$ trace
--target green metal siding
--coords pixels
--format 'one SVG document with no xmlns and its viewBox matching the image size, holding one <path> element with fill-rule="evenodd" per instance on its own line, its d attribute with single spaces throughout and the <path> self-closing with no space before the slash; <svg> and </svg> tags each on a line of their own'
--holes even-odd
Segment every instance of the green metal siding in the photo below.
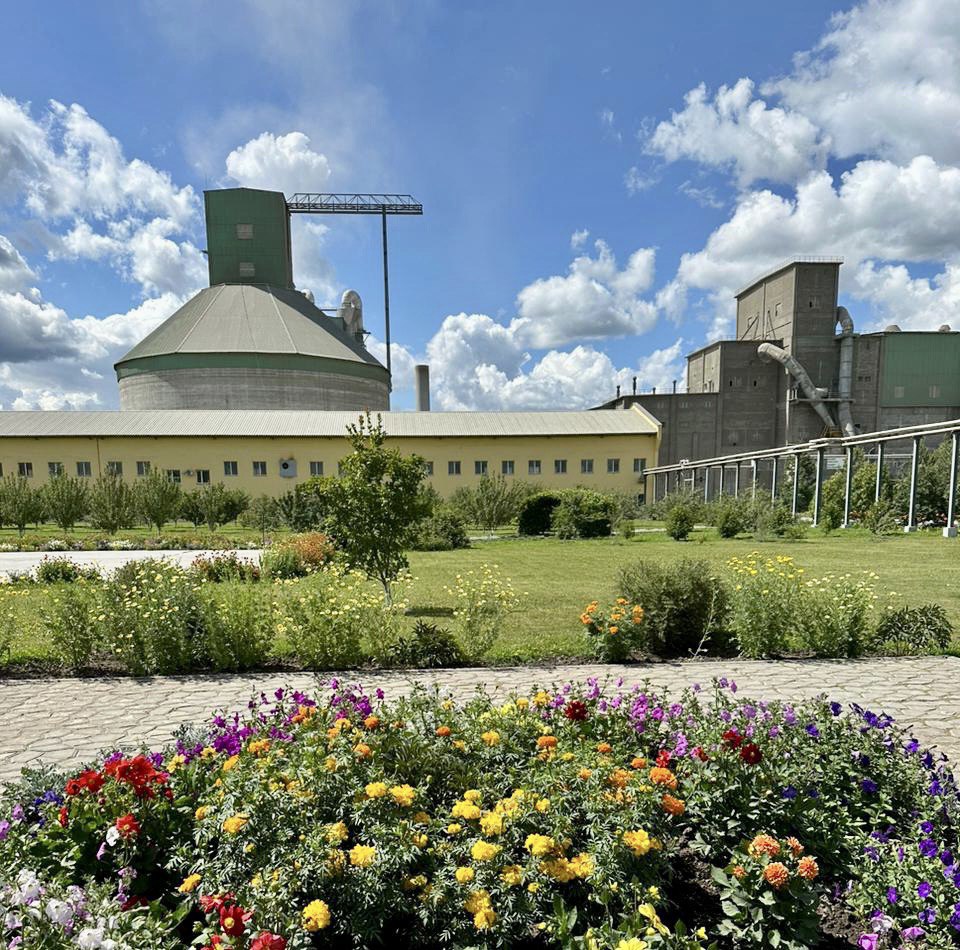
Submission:
<svg viewBox="0 0 960 950">
<path fill-rule="evenodd" d="M 239 188 L 205 192 L 205 205 L 208 263 L 210 285 L 247 283 L 265 284 L 288 289 L 293 289 L 290 229 L 286 202 L 283 193 Z M 238 236 L 238 225 L 252 226 L 252 238 L 242 238 Z M 241 263 L 253 265 L 253 274 L 241 274 Z"/>
<path fill-rule="evenodd" d="M 946 407 L 960 405 L 960 333 L 910 333 L 886 333 L 883 338 L 882 377 L 880 389 L 880 405 L 885 408 L 902 407 Z"/>
</svg>

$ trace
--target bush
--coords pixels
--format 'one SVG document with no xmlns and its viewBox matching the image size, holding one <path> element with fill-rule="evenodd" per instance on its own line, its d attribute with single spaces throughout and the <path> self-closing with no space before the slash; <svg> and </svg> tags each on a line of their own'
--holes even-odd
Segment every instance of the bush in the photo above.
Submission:
<svg viewBox="0 0 960 950">
<path fill-rule="evenodd" d="M 450 507 L 466 522 L 489 532 L 514 520 L 518 515 L 521 506 L 530 492 L 528 484 L 522 481 L 509 480 L 502 475 L 483 475 L 474 487 L 459 487 L 450 498 Z"/>
<path fill-rule="evenodd" d="M 771 505 L 767 503 L 757 503 L 752 506 L 752 526 L 754 534 L 757 540 L 763 541 L 779 539 L 786 537 L 795 540 L 802 538 L 806 533 L 806 526 L 796 521 L 788 509 L 780 505 Z"/>
<path fill-rule="evenodd" d="M 707 519 L 707 507 L 703 501 L 702 493 L 686 489 L 667 494 L 667 495 L 659 500 L 648 504 L 644 508 L 644 512 L 647 517 L 653 520 L 664 521 L 670 511 L 674 506 L 682 504 L 692 511 L 695 520 L 702 522 Z"/>
<path fill-rule="evenodd" d="M 60 474 L 50 479 L 41 490 L 46 515 L 64 531 L 71 531 L 75 524 L 87 514 L 89 507 L 89 491 L 85 480 Z"/>
<path fill-rule="evenodd" d="M 36 580 L 40 583 L 46 584 L 61 583 L 71 583 L 82 577 L 87 580 L 98 580 L 100 575 L 98 569 L 92 566 L 84 567 L 65 557 L 44 557 L 36 568 Z"/>
<path fill-rule="evenodd" d="M 692 511 L 685 504 L 679 504 L 671 508 L 666 517 L 665 526 L 667 534 L 676 541 L 686 540 L 695 525 Z"/>
<path fill-rule="evenodd" d="M 641 560 L 620 570 L 617 586 L 619 593 L 628 603 L 640 605 L 644 610 L 645 645 L 653 653 L 662 657 L 678 657 L 705 652 L 722 653 L 727 650 L 726 624 L 729 608 L 729 597 L 726 585 L 706 560 L 684 558 L 674 564 L 664 564 L 657 561 Z"/>
<path fill-rule="evenodd" d="M 213 583 L 219 583 L 230 581 L 250 582 L 259 580 L 261 575 L 260 567 L 247 559 L 241 558 L 233 552 L 228 552 L 207 557 L 199 556 L 192 561 L 191 569 L 199 575 L 202 580 Z"/>
<path fill-rule="evenodd" d="M 445 507 L 437 507 L 431 515 L 422 521 L 418 527 L 418 532 L 413 544 L 413 549 L 420 551 L 444 551 L 468 548 L 470 543 L 463 520 L 453 511 Z"/>
<path fill-rule="evenodd" d="M 520 600 L 509 579 L 502 575 L 497 565 L 482 564 L 478 570 L 465 572 L 457 576 L 452 587 L 447 587 L 445 592 L 452 597 L 459 638 L 466 656 L 473 661 L 478 661 L 489 652 L 509 614 L 520 607 Z"/>
<path fill-rule="evenodd" d="M 863 519 L 863 525 L 876 537 L 885 537 L 897 534 L 900 530 L 900 524 L 894 506 L 892 502 L 881 499 L 868 508 Z"/>
<path fill-rule="evenodd" d="M 114 475 L 99 476 L 94 484 L 90 493 L 89 504 L 90 522 L 93 527 L 107 531 L 110 535 L 122 528 L 130 527 L 136 520 L 136 500 L 134 491 L 121 477 Z"/>
<path fill-rule="evenodd" d="M 52 592 L 41 609 L 41 616 L 44 628 L 58 656 L 70 670 L 80 671 L 88 666 L 98 641 L 101 612 L 100 585 L 91 585 L 81 579 L 76 582 Z"/>
<path fill-rule="evenodd" d="M 202 651 L 214 669 L 221 671 L 241 671 L 263 666 L 271 646 L 274 632 L 273 592 L 265 588 L 242 585 L 230 589 L 229 596 L 224 596 L 222 590 L 215 587 L 209 588 L 204 592 L 202 599 L 203 636 Z"/>
<path fill-rule="evenodd" d="M 256 529 L 260 532 L 261 543 L 265 544 L 267 531 L 278 528 L 283 522 L 280 509 L 277 500 L 264 494 L 252 501 L 240 517 L 241 524 L 247 527 Z"/>
<path fill-rule="evenodd" d="M 806 607 L 802 584 L 803 572 L 791 557 L 781 556 L 764 560 L 755 552 L 744 559 L 733 557 L 727 562 L 734 581 L 730 594 L 730 630 L 742 655 L 753 658 L 780 655 L 795 650 Z"/>
<path fill-rule="evenodd" d="M 134 492 L 134 503 L 137 513 L 147 524 L 155 527 L 159 536 L 164 524 L 176 517 L 181 503 L 181 487 L 159 469 L 152 468 L 146 476 L 138 480 Z"/>
<path fill-rule="evenodd" d="M 518 513 L 518 534 L 527 536 L 548 534 L 552 527 L 552 518 L 554 511 L 561 501 L 562 495 L 558 492 L 541 491 L 531 495 L 523 501 Z"/>
<path fill-rule="evenodd" d="M 384 665 L 427 669 L 456 667 L 464 665 L 465 657 L 455 638 L 450 631 L 419 619 L 412 630 L 404 633 L 383 654 Z"/>
<path fill-rule="evenodd" d="M 601 662 L 619 663 L 646 653 L 645 632 L 643 625 L 644 610 L 639 604 L 631 604 L 622 596 L 608 609 L 601 611 L 597 600 L 588 605 L 579 619 L 585 628 L 592 654 Z"/>
<path fill-rule="evenodd" d="M 614 511 L 614 506 L 610 498 L 598 492 L 587 489 L 573 489 L 562 493 L 560 502 L 554 510 L 552 518 L 552 528 L 560 539 L 585 539 L 609 536 L 612 532 L 612 522 Z"/>
<path fill-rule="evenodd" d="M 19 605 L 27 591 L 21 588 L 15 588 L 5 584 L 0 590 L 0 661 L 5 660 L 9 655 L 11 646 L 20 629 L 21 624 L 19 612 Z"/>
<path fill-rule="evenodd" d="M 953 629 L 945 610 L 940 604 L 926 604 L 915 607 L 906 607 L 887 613 L 877 625 L 871 644 L 875 652 L 898 656 L 915 654 L 943 652 L 950 645 Z"/>
<path fill-rule="evenodd" d="M 710 506 L 708 513 L 708 517 L 716 527 L 720 537 L 730 539 L 752 528 L 752 520 L 748 503 L 743 499 L 736 498 L 728 495 L 724 495 Z"/>
<path fill-rule="evenodd" d="M 267 576 L 277 579 L 287 579 L 303 577 L 329 563 L 333 556 L 333 546 L 325 534 L 315 532 L 291 537 L 273 545 L 261 554 L 261 568 Z"/>
</svg>

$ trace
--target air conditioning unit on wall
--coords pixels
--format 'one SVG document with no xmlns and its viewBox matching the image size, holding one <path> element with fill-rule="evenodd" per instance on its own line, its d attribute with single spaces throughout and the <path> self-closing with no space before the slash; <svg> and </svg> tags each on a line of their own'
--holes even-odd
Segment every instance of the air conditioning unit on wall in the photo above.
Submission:
<svg viewBox="0 0 960 950">
<path fill-rule="evenodd" d="M 296 477 L 297 473 L 297 467 L 296 460 L 292 458 L 280 460 L 279 468 L 281 477 L 288 478 Z"/>
</svg>

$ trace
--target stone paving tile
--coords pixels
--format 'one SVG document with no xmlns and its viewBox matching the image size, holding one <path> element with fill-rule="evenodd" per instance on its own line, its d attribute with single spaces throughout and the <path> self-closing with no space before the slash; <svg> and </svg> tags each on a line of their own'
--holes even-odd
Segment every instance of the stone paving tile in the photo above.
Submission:
<svg viewBox="0 0 960 950">
<path fill-rule="evenodd" d="M 602 682 L 622 677 L 628 685 L 646 680 L 675 691 L 696 682 L 708 684 L 713 677 L 726 676 L 736 679 L 741 695 L 759 699 L 799 700 L 824 693 L 841 702 L 857 702 L 876 711 L 885 711 L 913 729 L 919 739 L 960 760 L 960 657 L 926 657 L 848 661 L 786 661 L 704 660 L 622 666 L 576 665 L 340 674 L 344 680 L 362 683 L 367 689 L 383 688 L 389 697 L 408 692 L 416 683 L 437 687 L 459 699 L 469 698 L 478 687 L 499 695 L 544 684 L 598 677 Z M 71 767 L 97 755 L 102 749 L 148 742 L 158 746 L 183 722 L 204 722 L 215 708 L 241 709 L 252 694 L 286 685 L 308 691 L 316 685 L 318 676 L 303 674 L 250 674 L 170 677 L 22 680 L 0 679 L 0 780 L 15 777 L 23 765 L 40 761 Z"/>
</svg>

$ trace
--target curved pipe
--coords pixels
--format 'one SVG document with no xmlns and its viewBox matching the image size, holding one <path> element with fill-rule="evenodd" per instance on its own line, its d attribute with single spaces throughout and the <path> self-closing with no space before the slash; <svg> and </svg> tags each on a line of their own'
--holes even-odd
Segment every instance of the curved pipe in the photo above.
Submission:
<svg viewBox="0 0 960 950">
<path fill-rule="evenodd" d="M 856 432 L 851 412 L 852 398 L 853 354 L 853 342 L 854 327 L 853 322 L 846 308 L 841 306 L 836 309 L 836 321 L 840 326 L 842 332 L 840 342 L 840 363 L 838 381 L 839 396 L 838 411 L 838 417 L 844 436 L 854 436 Z"/>
<path fill-rule="evenodd" d="M 835 428 L 835 423 L 807 372 L 799 362 L 780 347 L 768 342 L 760 343 L 757 351 L 761 358 L 774 360 L 782 364 L 797 382 L 812 406 L 829 430 Z"/>
</svg>

